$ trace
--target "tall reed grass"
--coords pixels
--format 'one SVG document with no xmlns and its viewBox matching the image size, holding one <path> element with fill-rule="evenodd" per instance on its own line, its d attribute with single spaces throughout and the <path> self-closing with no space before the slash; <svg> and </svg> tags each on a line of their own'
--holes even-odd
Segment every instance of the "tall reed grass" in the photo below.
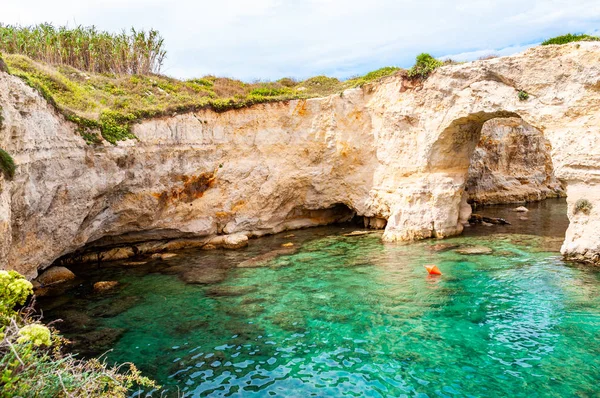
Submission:
<svg viewBox="0 0 600 398">
<path fill-rule="evenodd" d="M 94 26 L 89 27 L 79 26 L 71 28 L 64 26 L 56 27 L 51 24 L 45 23 L 38 25 L 30 26 L 8 25 L 0 24 L 0 52 L 25 55 L 35 60 L 58 65 L 68 65 L 80 70 L 99 73 L 132 74 L 144 74 L 159 73 L 166 55 L 164 40 L 156 30 L 151 29 L 147 31 L 132 28 L 130 32 L 123 31 L 117 34 L 97 30 Z"/>
</svg>

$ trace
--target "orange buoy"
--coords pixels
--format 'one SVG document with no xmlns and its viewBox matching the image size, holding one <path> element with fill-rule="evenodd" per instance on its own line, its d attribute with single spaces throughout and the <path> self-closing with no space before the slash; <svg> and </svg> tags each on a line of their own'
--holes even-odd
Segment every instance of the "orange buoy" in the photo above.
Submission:
<svg viewBox="0 0 600 398">
<path fill-rule="evenodd" d="M 432 264 L 427 264 L 429 265 L 424 265 L 424 266 L 430 275 L 442 275 L 441 271 L 439 269 L 436 265 Z"/>
</svg>

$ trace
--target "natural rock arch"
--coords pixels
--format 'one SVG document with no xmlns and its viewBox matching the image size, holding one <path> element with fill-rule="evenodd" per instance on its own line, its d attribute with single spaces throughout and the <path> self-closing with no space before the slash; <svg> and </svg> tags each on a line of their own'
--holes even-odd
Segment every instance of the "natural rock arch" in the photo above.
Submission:
<svg viewBox="0 0 600 398">
<path fill-rule="evenodd" d="M 487 112 L 483 111 L 471 114 L 467 116 L 456 119 L 440 134 L 438 138 L 431 147 L 428 158 L 428 168 L 430 172 L 456 172 L 461 173 L 469 167 L 471 157 L 475 148 L 480 140 L 482 128 L 485 122 L 495 118 L 501 118 L 514 117 L 521 118 L 517 113 L 500 110 L 493 112 Z"/>
<path fill-rule="evenodd" d="M 483 124 L 491 119 L 511 117 L 521 118 L 518 113 L 501 109 L 494 111 L 480 111 L 456 118 L 448 124 L 426 150 L 426 163 L 421 174 L 416 177 L 405 189 L 398 205 L 393 209 L 383 237 L 384 241 L 396 241 L 429 238 L 443 238 L 461 233 L 470 213 L 470 208 L 466 203 L 465 188 L 471 157 L 480 139 Z"/>
<path fill-rule="evenodd" d="M 540 130 L 530 125 L 520 118 L 512 117 L 510 118 L 497 118 L 486 121 L 483 125 L 479 142 L 471 157 L 465 190 L 468 196 L 468 202 L 473 205 L 511 203 L 535 201 L 566 196 L 563 182 L 556 178 L 551 154 L 553 146 Z"/>
</svg>

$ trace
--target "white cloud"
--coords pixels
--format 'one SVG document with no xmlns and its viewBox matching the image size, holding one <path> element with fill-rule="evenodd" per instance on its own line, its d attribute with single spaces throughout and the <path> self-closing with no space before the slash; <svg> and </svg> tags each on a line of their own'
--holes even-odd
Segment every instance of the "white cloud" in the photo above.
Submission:
<svg viewBox="0 0 600 398">
<path fill-rule="evenodd" d="M 500 49 L 491 49 L 491 48 L 465 52 L 452 54 L 448 54 L 437 57 L 443 60 L 447 59 L 451 59 L 458 62 L 475 60 L 482 57 L 491 56 L 489 55 L 503 56 L 515 54 L 524 51 L 529 48 L 540 44 L 539 42 L 523 45 L 513 46 L 507 47 Z"/>
<path fill-rule="evenodd" d="M 56 0 L 52 1 L 28 0 L 27 2 L 5 1 L 0 16 L 1 23 L 33 24 L 48 21 L 57 24 L 93 24 L 102 29 L 115 31 L 132 26 L 139 28 L 155 28 L 161 31 L 166 41 L 168 56 L 164 72 L 180 77 L 200 76 L 207 73 L 250 79 L 274 79 L 284 76 L 304 77 L 320 73 L 342 77 L 363 73 L 387 65 L 410 66 L 416 54 L 425 51 L 439 57 L 447 54 L 468 59 L 491 53 L 506 54 L 518 51 L 545 38 L 569 32 L 597 32 L 600 20 L 600 3 L 596 0 L 456 0 L 451 2 L 444 0 L 254 0 L 183 0 L 177 1 L 155 0 Z"/>
</svg>

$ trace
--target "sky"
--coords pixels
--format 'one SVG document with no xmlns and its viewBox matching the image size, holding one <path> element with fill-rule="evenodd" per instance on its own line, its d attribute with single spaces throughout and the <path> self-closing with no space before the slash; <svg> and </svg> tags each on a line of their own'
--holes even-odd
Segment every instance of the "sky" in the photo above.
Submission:
<svg viewBox="0 0 600 398">
<path fill-rule="evenodd" d="M 519 52 L 547 38 L 567 33 L 600 33 L 600 0 L 312 0 L 19 0 L 1 0 L 0 23 L 27 25 L 48 22 L 58 25 L 94 25 L 99 29 L 116 32 L 129 27 L 159 30 L 165 39 L 168 56 L 161 72 L 179 78 L 190 78 L 210 74 L 247 80 L 273 80 L 285 77 L 304 78 L 321 74 L 342 78 L 353 77 L 384 66 L 410 67 L 418 53 L 427 52 L 436 57 L 470 60 L 489 54 L 507 55 Z"/>
</svg>

